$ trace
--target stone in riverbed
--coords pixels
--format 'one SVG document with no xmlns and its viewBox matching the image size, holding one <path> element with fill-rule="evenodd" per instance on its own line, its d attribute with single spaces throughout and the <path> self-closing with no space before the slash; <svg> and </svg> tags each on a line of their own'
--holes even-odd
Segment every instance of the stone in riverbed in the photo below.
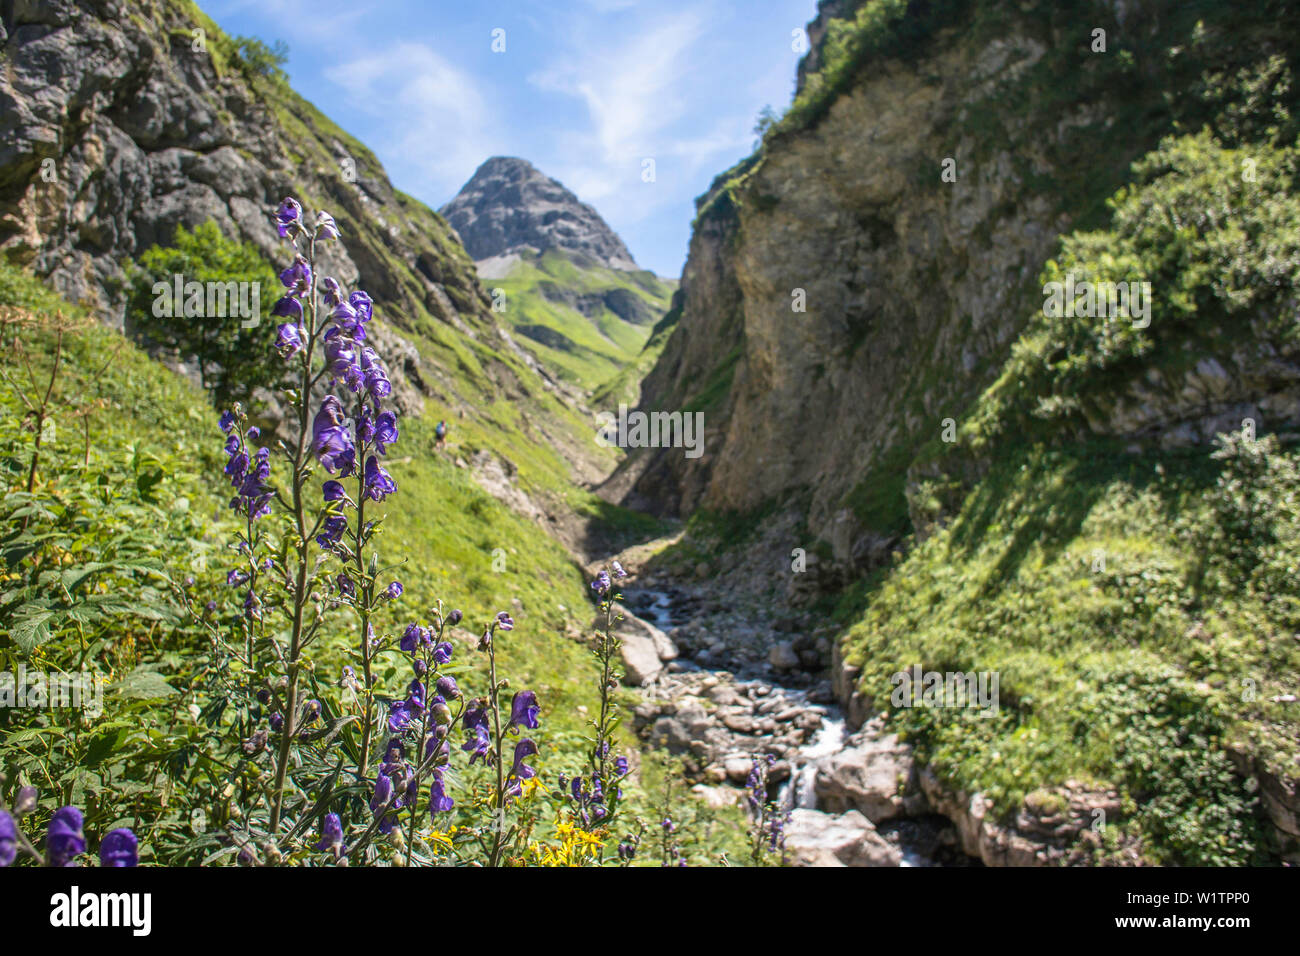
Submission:
<svg viewBox="0 0 1300 956">
<path fill-rule="evenodd" d="M 634 686 L 642 686 L 655 680 L 664 669 L 664 662 L 677 658 L 677 650 L 670 638 L 654 625 L 637 617 L 621 605 L 616 608 L 623 618 L 615 624 L 616 632 L 622 643 L 621 653 L 625 671 L 624 682 Z M 599 618 L 593 626 L 599 628 L 604 622 Z"/>
<path fill-rule="evenodd" d="M 908 813 L 920 812 L 925 803 L 918 784 L 913 780 L 913 793 L 905 793 L 905 786 L 912 779 L 913 763 L 909 748 L 900 742 L 896 734 L 881 736 L 861 735 L 856 742 L 852 739 L 847 747 L 818 761 L 814 787 L 819 807 L 831 812 L 858 810 L 875 824 Z"/>
<path fill-rule="evenodd" d="M 769 664 L 778 671 L 791 671 L 800 668 L 800 658 L 789 642 L 780 642 L 772 648 L 769 654 Z"/>
<path fill-rule="evenodd" d="M 802 808 L 793 811 L 785 832 L 785 847 L 790 861 L 797 866 L 820 866 L 895 867 L 901 864 L 901 852 L 878 834 L 869 820 L 855 810 L 837 816 Z"/>
</svg>

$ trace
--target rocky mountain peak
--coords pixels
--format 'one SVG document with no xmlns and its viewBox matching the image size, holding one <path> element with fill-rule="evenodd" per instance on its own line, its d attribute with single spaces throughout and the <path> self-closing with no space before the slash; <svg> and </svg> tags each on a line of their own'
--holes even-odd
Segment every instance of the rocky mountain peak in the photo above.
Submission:
<svg viewBox="0 0 1300 956">
<path fill-rule="evenodd" d="M 540 251 L 555 249 L 585 255 L 610 268 L 632 270 L 638 268 L 625 244 L 590 205 L 584 204 L 560 182 L 542 173 L 526 160 L 509 157 L 491 157 L 482 164 L 450 203 L 440 210 L 460 236 L 467 251 L 477 262 L 503 256 L 529 246 Z"/>
</svg>

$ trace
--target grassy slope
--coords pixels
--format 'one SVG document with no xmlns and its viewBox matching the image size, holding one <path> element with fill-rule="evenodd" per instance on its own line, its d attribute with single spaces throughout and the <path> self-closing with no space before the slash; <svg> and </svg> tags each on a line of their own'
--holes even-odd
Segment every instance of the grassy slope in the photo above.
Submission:
<svg viewBox="0 0 1300 956">
<path fill-rule="evenodd" d="M 632 272 L 579 265 L 560 251 L 551 250 L 540 255 L 526 254 L 503 279 L 484 280 L 486 287 L 505 291 L 505 317 L 515 331 L 516 340 L 550 368 L 588 392 L 620 373 L 641 353 L 655 321 L 667 310 L 675 283 L 661 279 L 648 272 Z M 651 319 L 643 324 L 627 321 L 605 306 L 589 317 L 567 303 L 547 297 L 542 287 L 548 284 L 573 295 L 599 295 L 615 289 L 629 292 L 647 305 Z M 557 336 L 554 340 L 538 340 L 538 333 L 526 331 L 539 325 Z"/>
<path fill-rule="evenodd" d="M 1273 3 L 1250 14 L 1206 2 L 1166 5 L 1139 26 L 1159 36 L 1142 40 L 1138 64 L 1104 8 L 1074 1 L 1070 22 L 1108 24 L 1113 54 L 1089 61 L 1049 55 L 1020 80 L 1020 92 L 968 112 L 964 124 L 982 156 L 997 149 L 1001 124 L 1026 116 L 1057 115 L 1124 89 L 1120 110 L 1061 139 L 1055 148 L 1088 156 L 1088 178 L 1042 183 L 1042 171 L 1016 170 L 1024 182 L 1048 190 L 1080 226 L 1032 287 L 1069 271 L 1095 279 L 1149 279 L 1156 288 L 1156 315 L 1146 335 L 1046 323 L 1037 315 L 1007 318 L 1025 329 L 992 384 L 962 416 L 957 447 L 921 438 L 882 450 L 848 502 L 871 527 L 908 534 L 898 560 L 855 582 L 824 608 L 839 625 L 846 660 L 864 667 L 859 688 L 952 787 L 988 793 L 1003 816 L 1070 779 L 1119 788 L 1125 813 L 1109 827 L 1099 858 L 1134 837 L 1150 860 L 1173 863 L 1238 863 L 1276 860 L 1279 849 L 1263 820 L 1255 779 L 1235 774 L 1232 754 L 1249 754 L 1282 779 L 1300 777 L 1300 715 L 1279 695 L 1294 694 L 1300 657 L 1294 581 L 1298 566 L 1296 451 L 1267 442 L 1248 445 L 1224 462 L 1209 449 L 1129 454 L 1121 444 L 1088 437 L 1087 420 L 1104 420 L 1122 389 L 1153 366 L 1173 373 L 1253 339 L 1270 355 L 1293 349 L 1297 247 L 1294 53 L 1269 39 L 1294 6 Z M 839 94 L 854 87 L 880 58 L 907 59 L 937 28 L 967 19 L 972 44 L 1006 36 L 1012 11 L 994 3 L 940 2 L 902 23 L 906 2 L 869 0 L 839 30 L 823 66 L 755 155 L 718 178 L 700 206 L 701 218 L 746 202 L 745 178 L 784 137 L 807 135 Z M 943 709 L 890 710 L 891 675 L 916 663 L 931 671 L 1000 671 L 1002 712 L 995 720 L 973 720 Z M 1231 528 L 1240 522 L 1240 473 L 1266 461 L 1253 484 L 1259 526 L 1234 544 Z M 915 376 L 917 396 L 943 380 L 952 357 L 939 355 Z M 1262 192 L 1239 176 L 1244 157 L 1258 163 Z M 1055 3 L 1037 22 L 1050 34 L 1067 14 Z M 1120 159 L 1135 148 L 1152 150 L 1133 169 Z"/>
<path fill-rule="evenodd" d="M 855 584 L 839 604 L 847 659 L 864 666 L 860 689 L 883 710 L 891 692 L 890 674 L 915 664 L 932 671 L 999 671 L 1003 711 L 995 720 L 971 720 L 942 709 L 892 710 L 891 719 L 939 774 L 958 789 L 985 791 L 1005 815 L 1032 794 L 1077 779 L 1119 788 L 1125 817 L 1107 830 L 1108 847 L 1125 835 L 1138 838 L 1150 860 L 1219 865 L 1276 859 L 1279 847 L 1263 821 L 1254 779 L 1235 774 L 1232 752 L 1250 754 L 1273 776 L 1300 778 L 1300 714 L 1280 696 L 1293 693 L 1300 660 L 1295 577 L 1300 546 L 1295 505 L 1300 454 L 1273 439 L 1232 437 L 1224 454 L 1204 446 L 1171 453 L 1095 438 L 1087 423 L 1105 422 L 1125 390 L 1155 367 L 1175 377 L 1206 356 L 1295 354 L 1294 305 L 1300 230 L 1295 184 L 1300 162 L 1288 61 L 1255 52 L 1259 62 L 1204 79 L 1195 92 L 1212 108 L 1207 130 L 1170 137 L 1133 167 L 1129 183 L 1106 203 L 1103 228 L 1064 236 L 1060 260 L 1047 263 L 1041 278 L 1146 279 L 1157 289 L 1152 321 L 1147 330 L 1032 315 L 998 378 L 963 417 L 956 446 L 931 442 L 912 465 L 911 518 L 934 532 L 896 565 Z M 1254 181 L 1241 176 L 1243 156 L 1265 171 Z M 1191 45 L 1217 43 L 1196 27 Z"/>
</svg>

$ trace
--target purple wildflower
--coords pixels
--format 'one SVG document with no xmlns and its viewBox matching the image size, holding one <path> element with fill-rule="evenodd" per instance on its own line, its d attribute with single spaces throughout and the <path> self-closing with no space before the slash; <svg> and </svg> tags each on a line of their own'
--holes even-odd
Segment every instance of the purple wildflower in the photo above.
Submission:
<svg viewBox="0 0 1300 956">
<path fill-rule="evenodd" d="M 345 418 L 341 404 L 335 396 L 325 396 L 313 422 L 313 451 L 322 465 L 331 473 L 339 471 L 345 476 L 351 472 L 355 462 L 355 452 L 350 434 L 344 424 Z"/>
<path fill-rule="evenodd" d="M 303 348 L 302 338 L 305 330 L 299 325 L 292 323 L 286 323 L 279 326 L 276 347 L 282 358 L 287 359 Z"/>
<path fill-rule="evenodd" d="M 337 813 L 329 813 L 324 818 L 321 831 L 322 839 L 316 846 L 316 850 L 333 852 L 336 857 L 346 853 L 341 820 Z"/>
<path fill-rule="evenodd" d="M 514 694 L 511 706 L 511 716 L 507 729 L 516 732 L 520 726 L 530 729 L 535 729 L 539 727 L 538 717 L 540 709 L 534 692 L 530 690 L 523 690 Z"/>
<path fill-rule="evenodd" d="M 270 313 L 271 317 L 278 317 L 290 319 L 297 323 L 303 317 L 303 310 L 301 301 L 293 295 L 285 295 L 277 300 Z"/>
<path fill-rule="evenodd" d="M 279 277 L 288 292 L 292 296 L 300 297 L 309 292 L 312 274 L 310 265 L 303 256 L 297 255 L 293 263 L 280 272 Z"/>
<path fill-rule="evenodd" d="M 396 492 L 397 488 L 396 484 L 388 473 L 382 468 L 377 457 L 372 455 L 366 461 L 364 473 L 364 483 L 365 495 L 372 500 L 383 501 L 388 495 Z"/>
<path fill-rule="evenodd" d="M 454 808 L 456 802 L 445 794 L 442 768 L 435 768 L 432 772 L 432 780 L 430 806 L 430 814 L 448 812 Z"/>
<path fill-rule="evenodd" d="M 0 867 L 6 867 L 12 864 L 16 858 L 18 849 L 18 830 L 15 820 L 8 811 L 0 808 Z"/>
<path fill-rule="evenodd" d="M 333 217 L 329 214 L 323 211 L 318 211 L 316 222 L 316 232 L 317 238 L 326 240 L 339 238 L 339 234 L 337 226 Z"/>
<path fill-rule="evenodd" d="M 138 866 L 138 841 L 136 836 L 130 829 L 120 828 L 112 831 L 103 838 L 99 852 L 100 862 L 102 867 L 129 868 Z"/>
<path fill-rule="evenodd" d="M 302 209 L 299 203 L 291 198 L 285 198 L 281 203 L 276 214 L 278 233 L 280 238 L 286 238 L 296 228 L 301 226 Z"/>
<path fill-rule="evenodd" d="M 55 867 L 66 867 L 77 856 L 85 852 L 85 841 L 83 831 L 83 818 L 81 813 L 76 807 L 66 806 L 56 811 L 47 831 L 46 849 L 48 865 Z"/>
</svg>

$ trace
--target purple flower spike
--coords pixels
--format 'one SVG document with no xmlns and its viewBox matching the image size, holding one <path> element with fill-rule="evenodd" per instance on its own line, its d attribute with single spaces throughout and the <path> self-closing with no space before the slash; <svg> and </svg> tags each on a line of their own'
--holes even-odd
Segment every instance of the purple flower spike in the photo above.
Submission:
<svg viewBox="0 0 1300 956">
<path fill-rule="evenodd" d="M 136 867 L 138 863 L 138 840 L 133 832 L 126 828 L 119 828 L 106 835 L 101 843 L 99 853 L 101 866 L 123 868 Z"/>
</svg>

